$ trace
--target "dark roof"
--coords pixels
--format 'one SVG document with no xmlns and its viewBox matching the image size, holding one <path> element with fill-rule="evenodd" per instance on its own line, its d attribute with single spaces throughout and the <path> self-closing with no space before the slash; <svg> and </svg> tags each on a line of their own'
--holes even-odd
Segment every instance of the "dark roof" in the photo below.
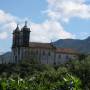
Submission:
<svg viewBox="0 0 90 90">
<path fill-rule="evenodd" d="M 53 48 L 51 44 L 49 43 L 42 43 L 34 42 L 30 42 L 29 45 L 30 47 L 35 48 L 45 48 L 50 49 L 48 48 Z"/>
</svg>

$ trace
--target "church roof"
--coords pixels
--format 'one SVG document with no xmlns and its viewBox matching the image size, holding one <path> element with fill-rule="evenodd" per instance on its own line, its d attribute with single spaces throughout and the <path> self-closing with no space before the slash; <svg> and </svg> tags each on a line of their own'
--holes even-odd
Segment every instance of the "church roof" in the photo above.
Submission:
<svg viewBox="0 0 90 90">
<path fill-rule="evenodd" d="M 75 49 L 67 48 L 57 48 L 50 43 L 44 43 L 34 42 L 30 42 L 29 45 L 31 48 L 39 48 L 48 49 L 52 49 L 52 48 L 56 50 L 56 53 L 60 53 L 71 54 L 78 54 L 77 51 L 73 50 Z"/>
<path fill-rule="evenodd" d="M 50 49 L 48 48 L 53 48 L 51 44 L 49 43 L 44 43 L 34 42 L 30 42 L 29 45 L 30 47 L 35 48 L 45 48 Z"/>
<path fill-rule="evenodd" d="M 75 49 L 67 48 L 56 48 L 56 52 L 58 53 L 62 53 L 73 54 L 78 54 L 77 51 L 73 50 Z"/>
</svg>

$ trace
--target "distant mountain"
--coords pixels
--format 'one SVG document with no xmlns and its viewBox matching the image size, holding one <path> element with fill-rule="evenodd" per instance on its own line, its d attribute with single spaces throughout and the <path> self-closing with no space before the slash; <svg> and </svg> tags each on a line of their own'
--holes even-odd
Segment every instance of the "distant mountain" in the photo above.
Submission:
<svg viewBox="0 0 90 90">
<path fill-rule="evenodd" d="M 0 52 L 0 55 L 4 54 L 2 53 L 4 52 Z"/>
<path fill-rule="evenodd" d="M 58 40 L 55 42 L 54 43 L 55 46 L 63 48 L 71 48 L 77 50 L 78 52 L 90 54 L 90 37 L 87 38 L 83 40 L 77 39 L 62 39 Z"/>
<path fill-rule="evenodd" d="M 1 55 L 0 56 L 0 64 L 3 60 L 3 64 L 5 61 L 5 63 L 9 63 L 12 58 L 12 53 L 11 52 L 7 52 Z"/>
</svg>

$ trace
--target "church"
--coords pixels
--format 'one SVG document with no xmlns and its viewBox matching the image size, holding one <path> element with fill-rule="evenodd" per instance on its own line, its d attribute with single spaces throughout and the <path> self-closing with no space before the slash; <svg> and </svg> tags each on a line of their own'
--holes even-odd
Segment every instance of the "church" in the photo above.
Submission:
<svg viewBox="0 0 90 90">
<path fill-rule="evenodd" d="M 33 59 L 40 64 L 46 64 L 55 65 L 53 64 L 57 65 L 62 64 L 70 60 L 74 60 L 78 59 L 78 55 L 77 52 L 70 48 L 58 48 L 53 45 L 53 43 L 47 43 L 33 42 L 29 42 L 30 40 L 29 41 L 30 37 L 30 32 L 31 34 L 30 28 L 28 28 L 27 23 L 26 21 L 25 24 L 21 29 L 20 31 L 18 24 L 15 30 L 13 32 L 13 36 L 12 51 L 12 61 L 9 62 L 14 63 L 18 63 L 22 60 L 27 60 L 25 59 L 33 60 Z"/>
</svg>

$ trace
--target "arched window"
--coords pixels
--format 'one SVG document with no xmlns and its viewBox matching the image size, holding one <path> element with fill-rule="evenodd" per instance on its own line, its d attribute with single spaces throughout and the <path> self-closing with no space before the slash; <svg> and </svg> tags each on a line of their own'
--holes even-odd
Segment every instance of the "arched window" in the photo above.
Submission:
<svg viewBox="0 0 90 90">
<path fill-rule="evenodd" d="M 66 59 L 69 59 L 69 57 L 70 56 L 66 55 Z"/>
<path fill-rule="evenodd" d="M 52 53 L 48 52 L 48 56 L 52 55 L 50 54 Z"/>
<path fill-rule="evenodd" d="M 58 56 L 59 60 L 61 58 L 61 54 L 59 54 Z"/>
<path fill-rule="evenodd" d="M 38 50 L 36 50 L 36 54 L 38 54 Z"/>
<path fill-rule="evenodd" d="M 45 55 L 45 51 L 43 51 L 43 55 Z"/>
</svg>

